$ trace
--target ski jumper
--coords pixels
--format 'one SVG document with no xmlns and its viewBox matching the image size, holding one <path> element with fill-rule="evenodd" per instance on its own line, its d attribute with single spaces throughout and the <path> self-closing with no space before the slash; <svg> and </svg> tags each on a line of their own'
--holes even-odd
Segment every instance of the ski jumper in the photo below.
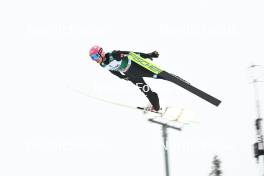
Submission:
<svg viewBox="0 0 264 176">
<path fill-rule="evenodd" d="M 144 68 L 136 63 L 132 62 L 127 56 L 129 53 L 129 51 L 113 51 L 105 54 L 105 58 L 100 64 L 102 67 L 107 69 L 108 70 L 117 77 L 131 81 L 134 85 L 138 86 L 140 90 L 144 93 L 156 111 L 160 109 L 159 99 L 157 93 L 153 92 L 149 86 L 144 80 L 143 77 L 161 78 L 150 71 Z M 148 59 L 152 59 L 152 56 L 149 54 L 136 52 L 136 54 L 138 54 L 142 57 Z"/>
</svg>

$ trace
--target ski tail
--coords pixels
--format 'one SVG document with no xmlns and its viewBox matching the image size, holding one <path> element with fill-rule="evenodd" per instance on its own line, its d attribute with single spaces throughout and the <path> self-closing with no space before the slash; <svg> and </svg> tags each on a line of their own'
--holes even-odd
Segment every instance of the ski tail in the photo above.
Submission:
<svg viewBox="0 0 264 176">
<path fill-rule="evenodd" d="M 212 96 L 197 88 L 191 85 L 191 84 L 179 77 L 171 74 L 165 71 L 163 71 L 158 75 L 161 77 L 182 87 L 183 88 L 198 96 L 203 99 L 216 106 L 220 106 L 218 105 L 222 102 L 220 100 Z"/>
</svg>

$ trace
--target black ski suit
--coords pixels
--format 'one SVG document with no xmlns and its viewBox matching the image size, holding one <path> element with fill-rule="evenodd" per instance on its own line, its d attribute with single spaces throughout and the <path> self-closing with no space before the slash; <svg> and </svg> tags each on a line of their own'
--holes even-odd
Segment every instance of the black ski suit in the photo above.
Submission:
<svg viewBox="0 0 264 176">
<path fill-rule="evenodd" d="M 136 63 L 132 62 L 130 62 L 130 66 L 128 66 L 128 69 L 124 71 L 114 70 L 109 70 L 111 73 L 119 77 L 119 78 L 131 81 L 134 84 L 139 87 L 139 88 L 146 96 L 152 105 L 154 109 L 154 110 L 158 111 L 160 108 L 159 99 L 157 93 L 153 92 L 150 88 L 148 84 L 144 81 L 143 77 L 161 78 L 150 71 L 144 68 Z M 103 67 L 107 66 L 111 61 L 115 60 L 117 61 L 128 60 L 127 56 L 129 53 L 129 51 L 113 51 L 105 54 L 105 58 L 103 62 L 99 64 Z M 142 57 L 147 59 L 151 59 L 151 61 L 153 57 L 158 57 L 158 53 L 153 53 L 155 52 L 149 53 L 150 54 L 135 52 L 138 54 Z"/>
</svg>

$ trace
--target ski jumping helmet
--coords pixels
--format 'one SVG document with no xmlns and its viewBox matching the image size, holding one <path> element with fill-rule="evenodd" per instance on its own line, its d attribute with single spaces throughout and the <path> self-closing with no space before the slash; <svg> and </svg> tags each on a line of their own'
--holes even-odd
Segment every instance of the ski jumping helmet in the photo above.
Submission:
<svg viewBox="0 0 264 176">
<path fill-rule="evenodd" d="M 101 55 L 103 51 L 102 47 L 95 45 L 97 46 L 94 46 L 90 49 L 89 54 L 92 60 L 96 61 L 101 57 L 103 56 Z"/>
</svg>

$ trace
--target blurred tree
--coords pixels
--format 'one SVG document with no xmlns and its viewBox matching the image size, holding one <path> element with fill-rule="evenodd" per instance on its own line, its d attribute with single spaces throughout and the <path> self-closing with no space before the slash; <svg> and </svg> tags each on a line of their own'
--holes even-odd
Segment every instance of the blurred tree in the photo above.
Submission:
<svg viewBox="0 0 264 176">
<path fill-rule="evenodd" d="M 222 175 L 222 171 L 220 169 L 221 162 L 218 158 L 218 156 L 214 156 L 214 159 L 212 163 L 213 163 L 212 170 L 210 174 L 208 175 L 211 176 L 221 176 Z"/>
</svg>

